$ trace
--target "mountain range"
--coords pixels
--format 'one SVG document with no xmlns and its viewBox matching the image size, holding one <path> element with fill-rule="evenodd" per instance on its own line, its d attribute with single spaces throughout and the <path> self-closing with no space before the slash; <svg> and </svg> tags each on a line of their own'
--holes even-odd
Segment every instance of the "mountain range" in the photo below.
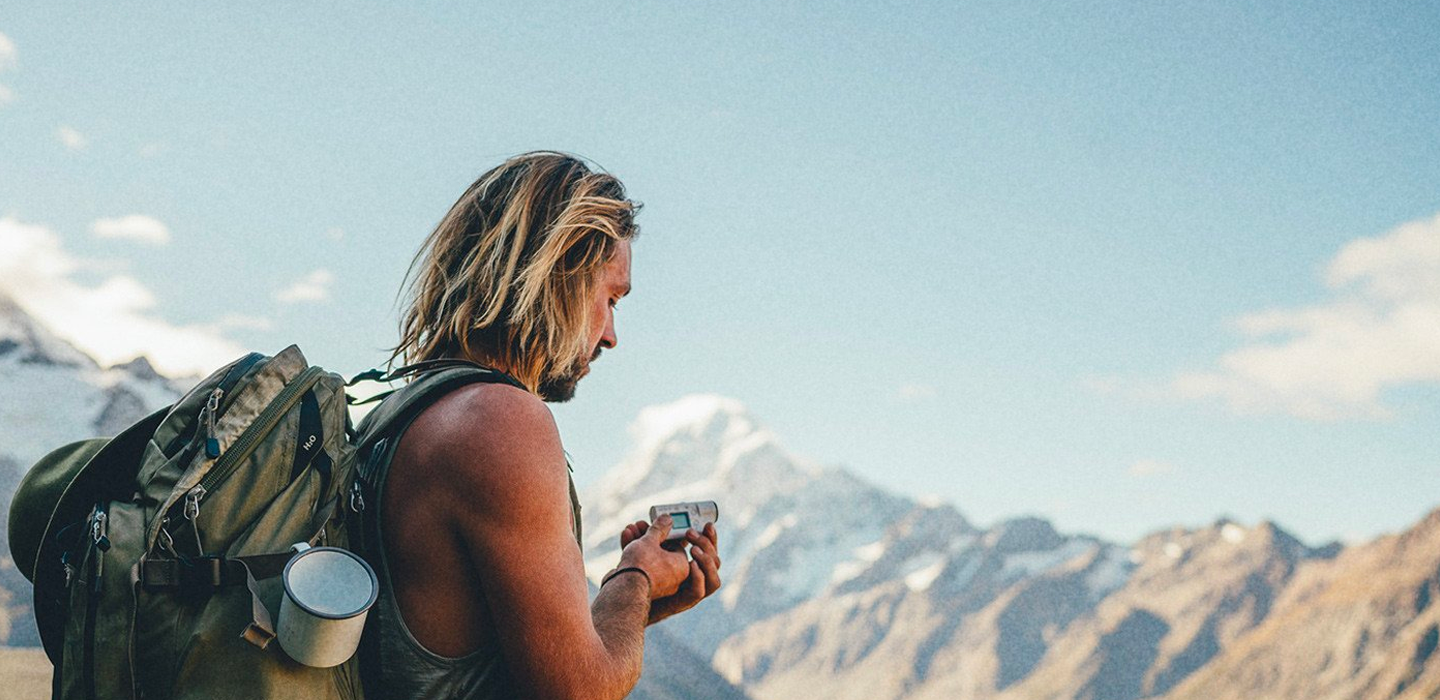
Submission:
<svg viewBox="0 0 1440 700">
<path fill-rule="evenodd" d="M 950 504 L 915 500 L 869 483 L 842 468 L 813 463 L 790 453 L 739 400 L 697 394 L 643 410 L 633 423 L 631 452 L 582 494 L 587 573 L 596 581 L 618 558 L 618 534 L 625 523 L 644 518 L 650 504 L 705 499 L 718 501 L 723 587 L 711 600 L 654 628 L 647 635 L 645 674 L 631 697 L 778 700 L 791 697 L 1035 699 L 1440 698 L 1440 514 L 1434 513 L 1404 532 L 1348 547 L 1307 545 L 1274 523 L 1241 524 L 1224 518 L 1204 527 L 1163 529 L 1129 544 L 1058 532 L 1047 520 L 1026 516 L 980 527 Z M 143 358 L 107 369 L 55 336 L 8 299 L 0 298 L 0 505 L 6 505 L 24 469 L 50 449 L 71 440 L 112 433 L 177 397 L 186 387 L 155 372 Z M 29 585 L 18 575 L 0 536 L 0 640 L 12 646 L 38 645 L 28 607 Z"/>
<path fill-rule="evenodd" d="M 714 670 L 758 700 L 792 698 L 1086 700 L 1261 698 L 1338 699 L 1427 698 L 1440 696 L 1436 596 L 1440 594 L 1440 510 L 1403 533 L 1352 546 L 1309 546 L 1270 521 L 1247 525 L 1222 518 L 1204 527 L 1160 530 L 1127 545 L 1059 532 L 1046 520 L 1026 516 L 978 527 L 949 504 L 915 501 L 867 483 L 841 468 L 820 466 L 790 454 L 737 400 L 714 396 L 691 396 L 642 411 L 633 424 L 634 448 L 624 460 L 584 493 L 588 567 L 593 577 L 612 563 L 618 552 L 613 536 L 627 522 L 644 518 L 650 504 L 707 499 L 719 501 L 723 587 L 714 600 L 660 626 L 711 660 Z"/>
</svg>

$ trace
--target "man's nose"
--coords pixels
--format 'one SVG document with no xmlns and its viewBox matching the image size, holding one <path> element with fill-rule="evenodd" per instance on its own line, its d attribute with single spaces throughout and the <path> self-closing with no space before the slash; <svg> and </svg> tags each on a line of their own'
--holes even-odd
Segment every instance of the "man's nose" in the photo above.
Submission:
<svg viewBox="0 0 1440 700">
<path fill-rule="evenodd" d="M 610 349 L 615 347 L 618 341 L 614 326 L 613 315 L 608 318 L 599 344 L 601 348 Z"/>
</svg>

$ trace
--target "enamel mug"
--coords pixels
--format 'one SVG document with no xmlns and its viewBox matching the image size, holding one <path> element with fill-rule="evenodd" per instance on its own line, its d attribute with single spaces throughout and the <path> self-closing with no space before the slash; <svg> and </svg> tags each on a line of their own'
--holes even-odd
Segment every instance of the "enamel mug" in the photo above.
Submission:
<svg viewBox="0 0 1440 700">
<path fill-rule="evenodd" d="M 330 546 L 313 547 L 300 543 L 293 546 L 297 553 L 286 565 L 283 572 L 285 594 L 280 608 L 277 632 L 278 641 L 287 654 L 302 664 L 322 668 L 335 666 L 349 659 L 358 647 L 368 611 L 378 597 L 378 581 L 373 570 L 361 557 L 347 550 Z"/>
</svg>

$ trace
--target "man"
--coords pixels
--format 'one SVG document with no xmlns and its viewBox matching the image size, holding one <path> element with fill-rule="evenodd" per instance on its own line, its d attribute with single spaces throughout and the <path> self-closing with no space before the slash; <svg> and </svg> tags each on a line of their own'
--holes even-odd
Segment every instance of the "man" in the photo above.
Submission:
<svg viewBox="0 0 1440 700">
<path fill-rule="evenodd" d="M 382 594 L 376 605 L 380 667 L 368 694 L 382 698 L 623 698 L 640 676 L 645 626 L 691 607 L 720 587 L 715 529 L 687 533 L 688 551 L 660 547 L 671 526 L 668 517 L 625 527 L 620 562 L 590 606 L 580 546 L 579 513 L 556 425 L 544 401 L 567 401 L 602 350 L 617 346 L 613 310 L 629 291 L 634 210 L 618 180 L 562 153 L 538 152 L 517 156 L 480 177 L 450 209 L 412 263 L 411 298 L 395 354 L 409 362 L 443 358 L 466 358 L 506 373 L 525 389 L 501 383 L 472 384 L 446 395 L 424 411 L 403 434 L 391 462 L 381 510 Z"/>
</svg>

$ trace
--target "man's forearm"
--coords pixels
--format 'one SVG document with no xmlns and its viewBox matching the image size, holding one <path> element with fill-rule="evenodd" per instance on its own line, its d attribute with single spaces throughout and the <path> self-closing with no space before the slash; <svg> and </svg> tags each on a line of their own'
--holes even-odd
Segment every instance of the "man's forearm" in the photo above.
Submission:
<svg viewBox="0 0 1440 700">
<path fill-rule="evenodd" d="M 616 576 L 602 586 L 591 607 L 594 626 L 604 645 L 610 660 L 609 667 L 604 675 L 609 681 L 605 697 L 622 698 L 632 690 L 641 673 L 644 647 L 644 631 L 649 613 L 649 584 L 645 575 L 635 572 L 625 572 Z"/>
</svg>

